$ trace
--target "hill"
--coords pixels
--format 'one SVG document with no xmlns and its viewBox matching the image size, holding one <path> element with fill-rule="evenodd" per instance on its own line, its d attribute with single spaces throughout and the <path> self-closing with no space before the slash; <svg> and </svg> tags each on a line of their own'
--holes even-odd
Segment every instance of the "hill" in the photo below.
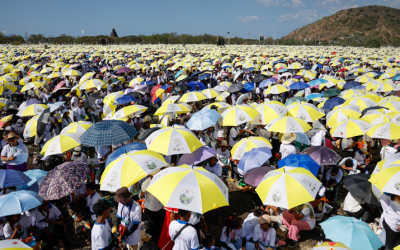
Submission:
<svg viewBox="0 0 400 250">
<path fill-rule="evenodd" d="M 306 37 L 308 43 L 313 44 L 319 40 L 323 45 L 331 43 L 347 44 L 354 46 L 363 46 L 372 43 L 376 45 L 391 45 L 400 46 L 400 9 L 393 8 L 375 5 L 342 10 L 330 16 L 326 16 L 319 20 L 297 29 L 292 32 L 288 35 L 280 39 L 280 44 L 303 44 Z"/>
</svg>

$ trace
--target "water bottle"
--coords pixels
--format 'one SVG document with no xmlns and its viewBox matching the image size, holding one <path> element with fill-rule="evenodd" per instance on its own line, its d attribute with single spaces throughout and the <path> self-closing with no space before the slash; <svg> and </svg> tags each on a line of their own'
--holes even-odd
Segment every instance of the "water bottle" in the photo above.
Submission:
<svg viewBox="0 0 400 250">
<path fill-rule="evenodd" d="M 365 174 L 368 174 L 368 170 L 367 171 L 366 169 Z"/>
</svg>

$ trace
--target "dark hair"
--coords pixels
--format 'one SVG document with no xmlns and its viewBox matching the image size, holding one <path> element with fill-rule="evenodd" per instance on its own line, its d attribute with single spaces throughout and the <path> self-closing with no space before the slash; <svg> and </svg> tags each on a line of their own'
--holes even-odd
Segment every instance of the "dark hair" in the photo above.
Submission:
<svg viewBox="0 0 400 250">
<path fill-rule="evenodd" d="M 230 216 L 227 220 L 225 224 L 226 228 L 226 234 L 228 238 L 229 236 L 229 234 L 232 229 L 237 228 L 243 221 L 243 219 L 237 216 Z"/>
<path fill-rule="evenodd" d="M 334 166 L 331 171 L 331 173 L 336 174 L 340 173 L 339 172 L 339 168 L 336 166 Z"/>
<path fill-rule="evenodd" d="M 205 247 L 209 247 L 213 240 L 214 240 L 214 236 L 208 233 L 207 233 L 204 235 L 203 236 L 201 240 L 201 244 Z"/>
<path fill-rule="evenodd" d="M 344 164 L 346 167 L 353 167 L 353 160 L 351 159 L 347 159 Z"/>
<path fill-rule="evenodd" d="M 97 186 L 94 182 L 90 182 L 86 184 L 86 188 L 90 190 L 94 190 L 98 187 Z"/>
<path fill-rule="evenodd" d="M 179 208 L 178 213 L 180 216 L 181 217 L 182 217 L 186 216 L 189 212 L 189 211 L 181 209 L 180 210 Z"/>
<path fill-rule="evenodd" d="M 110 202 L 106 201 L 108 200 L 100 199 L 93 205 L 93 211 L 97 216 L 101 216 L 104 212 L 105 211 L 109 208 L 110 208 Z"/>
</svg>

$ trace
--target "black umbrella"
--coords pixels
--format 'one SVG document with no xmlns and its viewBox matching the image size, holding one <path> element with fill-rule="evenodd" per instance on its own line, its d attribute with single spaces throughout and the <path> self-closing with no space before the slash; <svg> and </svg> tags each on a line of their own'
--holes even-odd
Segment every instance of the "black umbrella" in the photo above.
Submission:
<svg viewBox="0 0 400 250">
<path fill-rule="evenodd" d="M 140 89 L 141 92 L 150 93 L 151 93 L 151 91 L 154 86 L 150 85 L 148 85 L 142 89 Z"/>
<path fill-rule="evenodd" d="M 131 92 L 127 94 L 129 95 L 136 98 L 140 98 L 141 96 L 142 95 L 138 92 Z"/>
<path fill-rule="evenodd" d="M 349 175 L 345 177 L 343 182 L 345 186 L 345 187 L 351 194 L 352 195 L 357 198 L 360 199 L 366 203 L 379 206 L 381 204 L 378 200 L 374 195 L 372 191 L 372 184 L 368 180 L 370 177 L 370 175 L 361 173 L 357 174 Z"/>
<path fill-rule="evenodd" d="M 142 132 L 138 135 L 138 139 L 143 141 L 146 140 L 148 136 L 149 136 L 154 132 L 162 128 L 160 127 L 154 127 L 149 129 L 148 129 Z"/>
<path fill-rule="evenodd" d="M 5 110 L 18 110 L 18 109 L 21 104 L 22 103 L 16 102 L 10 102 L 6 104 L 3 108 Z"/>
<path fill-rule="evenodd" d="M 362 111 L 362 115 L 366 115 L 364 114 L 370 110 L 383 109 L 389 110 L 388 108 L 380 106 L 375 106 L 367 108 Z"/>
<path fill-rule="evenodd" d="M 263 81 L 264 80 L 268 78 L 266 75 L 260 74 L 256 76 L 255 76 L 253 80 L 254 83 L 258 83 Z"/>
<path fill-rule="evenodd" d="M 91 93 L 89 96 L 85 94 L 84 107 L 84 108 L 88 108 L 89 107 L 97 100 L 100 95 L 100 92 L 96 92 L 98 93 Z"/>
<path fill-rule="evenodd" d="M 351 76 L 346 76 L 345 78 L 346 82 L 348 80 L 353 80 L 357 78 L 359 76 L 353 75 L 349 75 Z"/>
<path fill-rule="evenodd" d="M 179 84 L 181 85 L 177 85 L 172 88 L 172 91 L 179 91 L 177 92 L 181 91 L 184 92 L 188 90 L 191 90 L 192 88 L 192 87 L 186 84 Z"/>
<path fill-rule="evenodd" d="M 44 134 L 43 133 L 45 130 L 46 126 L 47 126 L 50 114 L 50 108 L 46 108 L 41 114 L 38 119 L 37 122 L 37 134 L 39 137 Z"/>
<path fill-rule="evenodd" d="M 334 96 L 338 96 L 342 91 L 338 89 L 334 88 L 326 90 L 323 93 L 323 97 L 327 97 L 329 98 Z"/>
<path fill-rule="evenodd" d="M 240 83 L 238 83 L 231 85 L 227 90 L 227 92 L 232 93 L 237 92 L 244 88 L 244 84 Z"/>
</svg>

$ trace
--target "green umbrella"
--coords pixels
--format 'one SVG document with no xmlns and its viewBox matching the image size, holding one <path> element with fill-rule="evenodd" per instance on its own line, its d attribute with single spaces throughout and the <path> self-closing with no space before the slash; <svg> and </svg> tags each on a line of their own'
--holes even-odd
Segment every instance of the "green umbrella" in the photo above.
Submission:
<svg viewBox="0 0 400 250">
<path fill-rule="evenodd" d="M 308 102 L 308 100 L 306 98 L 298 96 L 297 96 L 290 98 L 286 101 L 285 105 L 287 106 L 293 103 Z"/>
<path fill-rule="evenodd" d="M 334 88 L 330 88 L 332 89 L 329 89 L 323 92 L 323 97 L 327 97 L 329 98 L 334 96 L 338 96 L 342 91 L 338 89 Z"/>
</svg>

